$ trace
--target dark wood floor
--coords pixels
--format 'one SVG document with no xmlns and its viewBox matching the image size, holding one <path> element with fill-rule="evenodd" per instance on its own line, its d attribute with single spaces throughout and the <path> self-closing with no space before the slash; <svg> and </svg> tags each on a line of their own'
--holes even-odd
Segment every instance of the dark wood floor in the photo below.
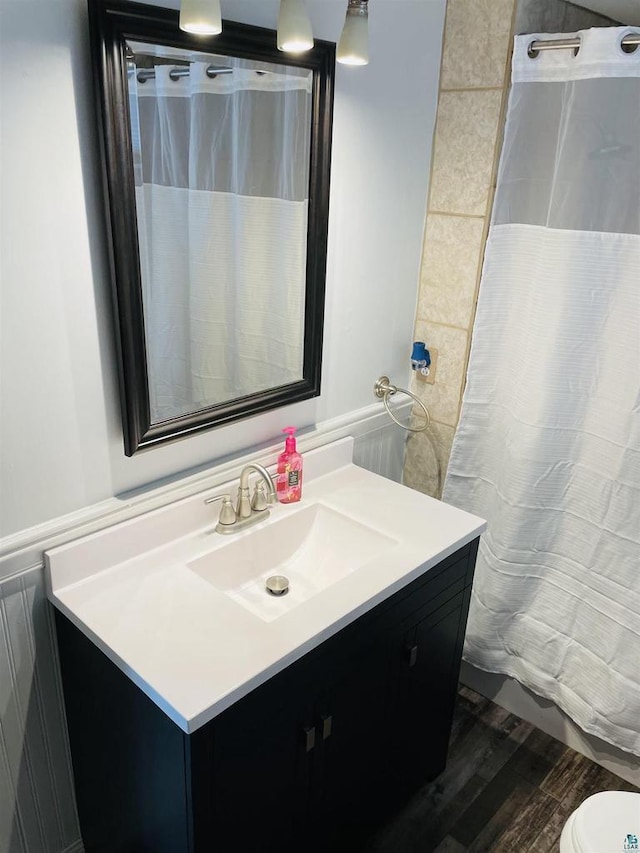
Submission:
<svg viewBox="0 0 640 853">
<path fill-rule="evenodd" d="M 446 771 L 433 782 L 418 791 L 408 804 L 357 853 L 516 853 L 557 853 L 561 829 L 569 814 L 589 795 L 604 790 L 638 790 L 628 783 L 469 689 L 462 686 L 455 716 Z"/>
</svg>

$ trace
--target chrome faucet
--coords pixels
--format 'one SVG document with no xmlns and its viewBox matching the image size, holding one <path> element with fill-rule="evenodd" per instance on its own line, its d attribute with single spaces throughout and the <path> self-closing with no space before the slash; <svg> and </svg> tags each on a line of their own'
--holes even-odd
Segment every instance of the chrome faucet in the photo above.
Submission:
<svg viewBox="0 0 640 853">
<path fill-rule="evenodd" d="M 249 463 L 241 470 L 236 506 L 234 510 L 229 494 L 206 499 L 204 503 L 212 503 L 218 500 L 223 500 L 218 522 L 215 531 L 226 535 L 238 532 L 269 517 L 268 505 L 277 502 L 277 496 L 272 477 L 264 467 L 257 463 Z M 263 482 L 258 482 L 254 489 L 253 495 L 250 499 L 249 476 L 254 471 L 261 476 Z"/>
</svg>

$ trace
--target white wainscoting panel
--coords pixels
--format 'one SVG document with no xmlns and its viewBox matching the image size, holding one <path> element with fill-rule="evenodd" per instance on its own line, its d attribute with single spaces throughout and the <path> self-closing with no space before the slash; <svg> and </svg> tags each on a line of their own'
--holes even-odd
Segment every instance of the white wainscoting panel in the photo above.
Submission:
<svg viewBox="0 0 640 853">
<path fill-rule="evenodd" d="M 391 422 L 390 423 L 356 438 L 354 445 L 354 462 L 361 467 L 399 483 L 402 481 L 406 437 L 408 433 Z"/>
<path fill-rule="evenodd" d="M 63 520 L 56 531 L 55 521 L 26 538 L 22 536 L 14 553 L 6 542 L 3 557 L 5 573 L 0 572 L 0 853 L 83 853 L 77 818 L 52 610 L 45 596 L 42 552 L 62 538 L 68 541 L 86 532 L 84 514 L 79 514 L 77 532 Z M 354 461 L 360 466 L 399 482 L 402 476 L 405 432 L 379 414 L 376 406 L 374 411 L 336 431 L 325 433 L 327 441 L 348 432 L 354 436 Z M 151 492 L 131 511 L 142 512 L 158 499 Z M 105 503 L 103 526 L 108 523 L 114 507 Z M 100 507 L 93 514 L 93 527 L 100 526 Z"/>
<path fill-rule="evenodd" d="M 39 566 L 21 574 L 4 580 L 0 586 L 0 850 L 14 853 L 60 853 L 78 841 L 79 837 L 57 658 L 50 607 L 45 597 L 43 567 Z"/>
</svg>

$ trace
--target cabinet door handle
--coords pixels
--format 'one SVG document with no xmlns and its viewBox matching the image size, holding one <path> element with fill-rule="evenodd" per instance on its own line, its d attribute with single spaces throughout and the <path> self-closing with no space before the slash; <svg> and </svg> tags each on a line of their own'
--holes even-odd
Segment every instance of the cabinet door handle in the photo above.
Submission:
<svg viewBox="0 0 640 853">
<path fill-rule="evenodd" d="M 405 648 L 406 656 L 409 668 L 411 668 L 415 665 L 417 661 L 418 651 L 418 645 L 408 646 L 408 644 Z"/>
<path fill-rule="evenodd" d="M 313 750 L 315 746 L 316 731 L 314 727 L 306 727 L 303 729 L 305 744 L 305 749 L 307 753 Z"/>
<path fill-rule="evenodd" d="M 322 737 L 324 741 L 329 738 L 332 732 L 332 715 L 322 716 Z"/>
</svg>

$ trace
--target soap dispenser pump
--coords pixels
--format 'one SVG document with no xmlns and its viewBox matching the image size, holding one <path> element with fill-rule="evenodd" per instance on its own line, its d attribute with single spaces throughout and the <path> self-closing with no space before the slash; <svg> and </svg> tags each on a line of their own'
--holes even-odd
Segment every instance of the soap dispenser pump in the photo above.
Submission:
<svg viewBox="0 0 640 853">
<path fill-rule="evenodd" d="M 303 463 L 302 456 L 296 451 L 295 427 L 286 427 L 281 431 L 287 434 L 284 451 L 278 456 L 277 471 L 277 493 L 280 503 L 292 503 L 300 500 L 302 493 L 302 475 Z"/>
</svg>

